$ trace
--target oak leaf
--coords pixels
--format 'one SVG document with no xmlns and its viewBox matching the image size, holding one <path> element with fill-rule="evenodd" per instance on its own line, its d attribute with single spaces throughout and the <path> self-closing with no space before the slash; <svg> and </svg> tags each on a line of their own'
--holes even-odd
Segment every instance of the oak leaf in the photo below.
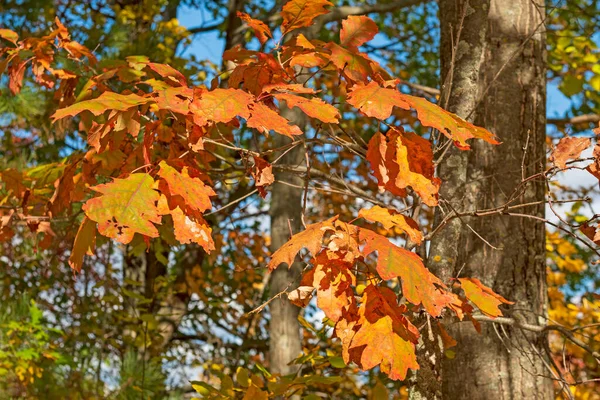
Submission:
<svg viewBox="0 0 600 400">
<path fill-rule="evenodd" d="M 302 248 L 307 248 L 311 254 L 315 255 L 321 250 L 323 237 L 327 231 L 334 230 L 334 223 L 337 217 L 334 217 L 327 220 L 306 226 L 305 230 L 292 236 L 290 240 L 284 244 L 281 248 L 274 252 L 270 261 L 267 266 L 271 271 L 278 267 L 281 263 L 286 263 L 289 267 L 293 264 L 295 257 Z"/>
<path fill-rule="evenodd" d="M 340 41 L 342 46 L 356 50 L 365 43 L 373 39 L 378 32 L 378 28 L 376 23 L 373 20 L 366 16 L 350 16 L 342 22 L 342 28 L 340 34 Z"/>
<path fill-rule="evenodd" d="M 389 289 L 384 287 L 378 288 L 370 284 L 365 290 L 360 310 L 360 327 L 352 337 L 347 353 L 350 360 L 354 361 L 364 369 L 370 369 L 379 365 L 382 372 L 386 373 L 392 380 L 401 380 L 405 378 L 409 369 L 418 370 L 419 366 L 416 359 L 415 344 L 419 336 L 418 331 L 401 313 L 407 309 L 403 306 L 398 306 L 395 294 Z"/>
<path fill-rule="evenodd" d="M 17 45 L 18 38 L 18 34 L 15 32 L 9 29 L 0 29 L 0 38 L 4 39 L 8 41 L 9 41 L 15 45 Z"/>
<path fill-rule="evenodd" d="M 308 99 L 297 95 L 282 93 L 274 94 L 274 96 L 277 100 L 286 102 L 289 108 L 297 107 L 301 109 L 304 113 L 310 117 L 318 119 L 325 123 L 331 123 L 338 124 L 340 119 L 339 111 L 333 106 L 316 97 Z"/>
<path fill-rule="evenodd" d="M 194 112 L 194 122 L 201 126 L 205 125 L 209 122 L 222 123 L 227 123 L 239 116 L 248 120 L 250 113 L 249 104 L 253 103 L 254 96 L 240 89 L 226 89 L 218 88 L 211 91 L 201 93 L 200 98 L 194 100 L 190 106 L 190 111 Z"/>
<path fill-rule="evenodd" d="M 366 115 L 366 116 L 384 120 L 390 117 L 394 106 L 407 110 L 410 108 L 410 105 L 406 102 L 402 93 L 395 89 L 382 87 L 377 83 L 372 81 L 366 85 L 358 83 L 354 86 L 348 97 L 348 103 L 354 106 Z"/>
<path fill-rule="evenodd" d="M 434 317 L 440 316 L 442 310 L 454 301 L 453 296 L 446 291 L 443 283 L 425 267 L 420 257 L 416 254 L 393 244 L 387 238 L 367 229 L 361 228 L 359 234 L 360 241 L 365 243 L 362 254 L 366 257 L 377 250 L 378 254 L 376 269 L 382 280 L 388 280 L 399 277 L 402 284 L 402 293 L 409 302 L 416 305 L 422 304 L 426 311 Z"/>
<path fill-rule="evenodd" d="M 211 234 L 212 230 L 204 219 L 199 215 L 194 215 L 194 213 L 187 215 L 177 206 L 176 208 L 170 211 L 173 221 L 175 238 L 182 244 L 195 243 L 199 245 L 208 253 L 215 249 L 215 246 Z"/>
<path fill-rule="evenodd" d="M 433 206 L 438 204 L 438 193 L 441 182 L 438 178 L 434 177 L 433 154 L 430 142 L 411 132 L 397 132 L 394 130 L 390 136 L 396 141 L 396 156 L 395 160 L 398 165 L 398 172 L 395 179 L 394 185 L 402 189 L 410 186 L 421 198 L 426 205 Z"/>
<path fill-rule="evenodd" d="M 158 237 L 159 233 L 154 224 L 160 223 L 161 217 L 156 206 L 160 196 L 154 188 L 154 180 L 150 175 L 143 173 L 134 173 L 124 179 L 116 179 L 110 183 L 100 185 L 90 188 L 103 195 L 88 200 L 82 207 L 89 219 L 98 223 L 98 230 L 104 236 L 115 239 L 124 244 L 129 243 L 136 232 L 149 237 Z"/>
<path fill-rule="evenodd" d="M 415 353 L 415 344 L 405 340 L 394 332 L 391 318 L 387 316 L 377 320 L 374 324 L 364 323 L 354 335 L 351 344 L 352 348 L 365 346 L 360 356 L 359 363 L 362 369 L 367 370 L 379 365 L 382 372 L 386 373 L 392 380 L 404 380 L 409 369 L 418 370 L 419 368 Z"/>
<path fill-rule="evenodd" d="M 402 197 L 406 197 L 406 190 L 399 188 L 395 184 L 395 180 L 399 170 L 398 164 L 394 161 L 395 150 L 395 146 L 388 144 L 386 136 L 378 132 L 368 142 L 367 157 L 372 171 L 378 182 L 380 191 L 386 190 L 395 195 Z"/>
<path fill-rule="evenodd" d="M 283 20 L 281 27 L 282 34 L 285 34 L 295 29 L 310 26 L 315 18 L 329 12 L 325 7 L 334 5 L 327 0 L 289 0 L 283 7 L 281 13 Z"/>
<path fill-rule="evenodd" d="M 150 98 L 143 97 L 132 93 L 125 95 L 113 92 L 103 92 L 99 97 L 89 100 L 81 101 L 65 108 L 57 110 L 51 117 L 54 122 L 65 117 L 74 116 L 84 111 L 88 111 L 97 116 L 102 114 L 108 110 L 125 111 L 131 108 L 152 102 L 153 100 Z"/>
<path fill-rule="evenodd" d="M 159 165 L 160 169 L 157 175 L 166 182 L 171 196 L 181 196 L 186 206 L 201 213 L 212 207 L 210 197 L 216 195 L 212 188 L 206 185 L 200 179 L 191 177 L 188 172 L 187 167 L 183 167 L 182 171 L 180 172 L 163 161 Z"/>
<path fill-rule="evenodd" d="M 585 234 L 586 238 L 587 237 L 596 244 L 600 246 L 600 226 L 592 226 L 587 223 L 584 223 L 580 228 L 581 232 Z"/>
<path fill-rule="evenodd" d="M 591 138 L 577 137 L 566 137 L 561 139 L 553 150 L 550 159 L 551 162 L 560 169 L 565 169 L 567 161 L 579 158 L 582 152 L 590 146 L 591 142 Z"/>
<path fill-rule="evenodd" d="M 83 264 L 83 260 L 85 255 L 93 256 L 94 252 L 96 239 L 96 222 L 84 217 L 76 235 L 69 259 L 69 264 L 72 269 L 77 272 L 80 272 Z"/>
<path fill-rule="evenodd" d="M 436 129 L 452 140 L 458 148 L 465 150 L 470 148 L 466 141 L 475 138 L 481 139 L 491 144 L 500 144 L 495 135 L 482 127 L 478 127 L 462 119 L 456 115 L 447 111 L 423 98 L 409 95 L 403 94 L 403 98 L 411 107 L 417 111 L 417 117 L 424 126 L 430 127 Z"/>
<path fill-rule="evenodd" d="M 327 44 L 327 49 L 331 52 L 329 59 L 342 74 L 353 82 L 366 82 L 370 74 L 373 72 L 370 59 L 358 53 L 346 49 L 332 42 Z"/>
<path fill-rule="evenodd" d="M 356 285 L 356 279 L 353 273 L 351 272 L 352 264 L 338 259 L 329 259 L 327 252 L 321 252 L 315 259 L 316 266 L 314 271 L 313 280 L 313 285 L 317 290 L 317 305 L 331 321 L 337 322 L 342 316 L 342 311 L 354 301 L 354 294 L 351 286 Z"/>
<path fill-rule="evenodd" d="M 268 26 L 262 21 L 251 18 L 248 14 L 238 11 L 237 16 L 241 19 L 253 30 L 261 45 L 265 43 L 269 38 L 272 38 L 272 34 Z"/>
<path fill-rule="evenodd" d="M 490 317 L 494 318 L 502 315 L 502 313 L 498 307 L 501 303 L 508 304 L 515 304 L 507 300 L 503 297 L 496 293 L 490 288 L 486 286 L 477 278 L 459 278 L 460 283 L 466 297 L 470 301 L 484 314 Z"/>
<path fill-rule="evenodd" d="M 417 223 L 412 219 L 394 211 L 386 208 L 381 207 L 376 205 L 369 209 L 360 209 L 358 216 L 363 218 L 371 222 L 376 222 L 380 223 L 388 230 L 396 227 L 408 234 L 408 235 L 413 243 L 420 244 L 423 238 L 423 236 L 418 227 Z"/>
<path fill-rule="evenodd" d="M 271 130 L 283 135 L 293 138 L 293 136 L 301 135 L 303 133 L 299 127 L 290 123 L 287 119 L 283 117 L 277 112 L 262 103 L 253 103 L 250 117 L 247 121 L 248 127 L 255 128 L 260 132 L 268 135 Z"/>
<path fill-rule="evenodd" d="M 271 185 L 275 180 L 272 170 L 272 165 L 265 160 L 259 157 L 254 157 L 254 167 L 251 173 L 255 181 L 255 184 L 259 191 L 259 193 L 264 199 L 266 196 L 265 187 Z"/>
</svg>

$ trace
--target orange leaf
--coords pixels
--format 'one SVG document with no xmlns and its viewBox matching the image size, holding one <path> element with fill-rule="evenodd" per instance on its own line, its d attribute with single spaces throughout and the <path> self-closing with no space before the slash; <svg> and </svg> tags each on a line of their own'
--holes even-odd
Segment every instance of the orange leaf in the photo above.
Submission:
<svg viewBox="0 0 600 400">
<path fill-rule="evenodd" d="M 316 264 L 313 280 L 313 285 L 317 290 L 317 306 L 322 309 L 327 317 L 336 323 L 342 316 L 342 311 L 354 301 L 354 294 L 351 286 L 356 285 L 356 279 L 351 270 L 352 264 L 341 260 L 333 259 L 329 260 L 326 252 L 321 252 L 315 259 Z"/>
<path fill-rule="evenodd" d="M 325 7 L 328 6 L 332 6 L 333 4 L 327 0 L 289 0 L 283 7 L 281 14 L 283 21 L 281 26 L 281 30 L 284 35 L 294 29 L 310 26 L 315 18 L 329 12 Z"/>
<path fill-rule="evenodd" d="M 261 44 L 261 45 L 265 43 L 269 38 L 273 38 L 271 32 L 268 26 L 262 21 L 251 18 L 248 14 L 238 11 L 237 16 L 243 20 L 251 29 L 253 29 L 256 36 Z"/>
<path fill-rule="evenodd" d="M 360 311 L 361 316 L 359 321 L 360 327 L 353 336 L 347 352 L 349 359 L 357 363 L 364 369 L 370 369 L 379 365 L 382 372 L 386 373 L 392 380 L 403 380 L 406 376 L 408 369 L 419 369 L 415 353 L 415 344 L 419 335 L 417 329 L 400 313 L 407 309 L 396 305 L 395 295 L 387 288 L 378 288 L 370 284 L 366 289 Z"/>
<path fill-rule="evenodd" d="M 418 329 L 408 320 L 404 314 L 407 310 L 407 306 L 398 304 L 398 296 L 392 290 L 387 287 L 383 286 L 368 285 L 364 291 L 362 302 L 359 312 L 360 316 L 359 323 L 363 323 L 367 321 L 372 323 L 384 316 L 388 316 L 392 319 L 394 330 L 401 337 L 406 340 L 416 344 L 420 335 Z"/>
<path fill-rule="evenodd" d="M 214 90 L 202 93 L 200 99 L 196 99 L 192 102 L 190 109 L 195 115 L 194 122 L 201 126 L 206 125 L 209 121 L 227 123 L 239 116 L 248 119 L 250 113 L 249 106 L 254 100 L 254 96 L 244 91 L 237 89 L 224 89 L 218 88 Z"/>
<path fill-rule="evenodd" d="M 306 307 L 310 302 L 313 297 L 313 292 L 315 288 L 312 286 L 300 286 L 290 292 L 289 292 L 287 296 L 291 303 L 299 307 Z"/>
<path fill-rule="evenodd" d="M 455 339 L 450 336 L 442 324 L 438 321 L 437 323 L 440 334 L 444 347 L 444 349 L 448 349 L 457 345 L 457 343 Z"/>
<path fill-rule="evenodd" d="M 371 62 L 369 59 L 358 53 L 350 51 L 332 42 L 328 43 L 327 47 L 331 52 L 330 59 L 337 69 L 342 72 L 344 76 L 355 82 L 366 82 L 369 76 L 372 72 Z"/>
<path fill-rule="evenodd" d="M 447 111 L 423 98 L 402 94 L 404 101 L 417 111 L 417 116 L 420 122 L 425 126 L 433 128 L 438 130 L 453 141 L 458 148 L 465 150 L 471 148 L 465 141 L 474 138 L 481 139 L 492 144 L 499 144 L 495 135 L 483 128 L 474 125 Z"/>
<path fill-rule="evenodd" d="M 438 130 L 454 141 L 456 146 L 462 149 L 469 149 L 470 147 L 465 141 L 474 138 L 482 139 L 492 144 L 499 144 L 494 135 L 485 129 L 474 125 L 445 110 L 423 98 L 413 96 L 401 93 L 396 88 L 385 88 L 373 81 L 366 85 L 358 83 L 349 95 L 348 103 L 354 106 L 368 116 L 383 120 L 390 117 L 394 106 L 406 110 L 413 108 L 417 113 L 417 117 L 424 126 L 431 127 Z"/>
<path fill-rule="evenodd" d="M 169 190 L 171 196 L 182 196 L 186 206 L 201 213 L 212 207 L 210 196 L 216 195 L 212 188 L 206 185 L 200 179 L 190 177 L 188 173 L 187 166 L 183 168 L 182 172 L 179 172 L 164 161 L 159 164 L 160 169 L 158 175 L 167 183 Z"/>
<path fill-rule="evenodd" d="M 407 110 L 411 107 L 404 99 L 403 95 L 396 89 L 382 87 L 373 81 L 366 85 L 359 83 L 354 86 L 348 97 L 348 103 L 352 105 L 369 117 L 373 117 L 382 120 L 384 120 L 390 117 L 394 106 Z"/>
<path fill-rule="evenodd" d="M 78 230 L 69 259 L 69 264 L 72 269 L 77 272 L 80 272 L 83 264 L 84 255 L 93 255 L 96 241 L 96 223 L 85 216 Z"/>
<path fill-rule="evenodd" d="M 497 294 L 490 288 L 481 283 L 479 279 L 475 278 L 459 278 L 462 288 L 468 300 L 472 302 L 476 306 L 477 306 L 482 313 L 490 317 L 494 318 L 502 315 L 502 313 L 498 307 L 501 303 L 508 304 L 515 304 L 507 300 L 498 294 Z"/>
<path fill-rule="evenodd" d="M 391 318 L 387 316 L 378 320 L 372 324 L 363 324 L 359 330 L 354 336 L 351 344 L 352 348 L 363 346 L 365 347 L 360 356 L 359 362 L 361 367 L 366 370 L 379 365 L 382 372 L 386 373 L 392 380 L 404 380 L 409 369 L 415 370 L 419 369 L 415 353 L 415 345 L 412 343 L 403 339 L 393 331 L 393 326 Z"/>
<path fill-rule="evenodd" d="M 105 92 L 95 99 L 82 101 L 65 108 L 57 110 L 51 117 L 54 122 L 68 116 L 74 116 L 84 111 L 88 111 L 96 116 L 100 115 L 108 110 L 125 111 L 133 107 L 149 103 L 153 101 L 152 99 L 139 96 L 133 93 L 125 95 L 113 92 Z"/>
<path fill-rule="evenodd" d="M 268 265 L 269 270 L 273 270 L 278 267 L 281 263 L 285 263 L 289 266 L 291 266 L 297 254 L 302 248 L 307 248 L 314 256 L 321 250 L 323 237 L 326 231 L 330 230 L 334 230 L 333 222 L 338 218 L 336 216 L 325 221 L 308 225 L 305 230 L 295 235 L 279 249 L 273 253 L 272 257 Z"/>
<path fill-rule="evenodd" d="M 15 45 L 17 45 L 18 38 L 18 34 L 15 32 L 11 30 L 7 29 L 0 29 L 0 38 L 4 39 L 8 41 L 9 41 Z"/>
<path fill-rule="evenodd" d="M 386 238 L 367 229 L 361 228 L 359 232 L 359 240 L 366 242 L 362 253 L 366 257 L 374 251 L 378 251 L 378 256 L 376 270 L 382 279 L 387 280 L 399 277 L 402 283 L 402 292 L 408 301 L 416 305 L 422 304 L 426 311 L 431 315 L 435 317 L 439 316 L 443 308 L 451 304 L 454 299 L 452 295 L 445 290 L 443 283 L 424 266 L 420 257 L 416 254 L 393 244 Z"/>
<path fill-rule="evenodd" d="M 591 226 L 586 223 L 584 223 L 580 228 L 581 232 L 583 233 L 591 240 L 596 244 L 600 245 L 600 231 L 599 226 L 593 227 L 595 226 Z"/>
<path fill-rule="evenodd" d="M 575 137 L 566 137 L 561 139 L 553 150 L 550 159 L 559 169 L 566 169 L 566 161 L 579 158 L 582 152 L 588 148 L 591 144 L 591 138 Z"/>
<path fill-rule="evenodd" d="M 265 187 L 270 185 L 276 180 L 272 172 L 272 165 L 265 160 L 259 157 L 254 156 L 255 163 L 254 167 L 252 171 L 252 175 L 255 180 L 255 184 L 259 191 L 259 193 L 264 199 L 266 196 Z"/>
<path fill-rule="evenodd" d="M 325 123 L 332 123 L 336 124 L 339 123 L 339 111 L 333 106 L 316 97 L 308 99 L 296 95 L 283 93 L 279 94 L 274 94 L 275 98 L 280 101 L 286 101 L 289 108 L 297 107 L 310 117 L 318 119 Z"/>
<path fill-rule="evenodd" d="M 173 220 L 175 237 L 182 244 L 195 243 L 201 246 L 208 253 L 215 249 L 215 246 L 211 236 L 212 230 L 206 222 L 200 215 L 192 216 L 185 215 L 183 211 L 178 206 L 174 210 L 170 211 Z"/>
<path fill-rule="evenodd" d="M 342 22 L 342 28 L 340 34 L 341 45 L 348 48 L 356 50 L 365 43 L 373 39 L 378 32 L 378 28 L 376 23 L 373 20 L 366 16 L 350 16 Z"/>
<path fill-rule="evenodd" d="M 153 223 L 160 223 L 161 219 L 156 205 L 159 199 L 159 193 L 153 189 L 154 180 L 150 175 L 143 173 L 135 173 L 124 179 L 116 179 L 111 183 L 99 185 L 91 188 L 103 195 L 89 200 L 82 207 L 89 219 L 98 222 L 98 228 L 100 233 L 105 236 L 116 239 L 123 244 L 127 244 L 132 240 L 135 233 L 157 238 L 159 234 Z"/>
<path fill-rule="evenodd" d="M 381 207 L 377 205 L 369 209 L 360 209 L 358 216 L 372 222 L 377 222 L 382 224 L 384 228 L 389 230 L 393 227 L 397 227 L 407 233 L 412 241 L 417 244 L 421 243 L 423 236 L 414 220 L 401 214 L 389 209 Z"/>
<path fill-rule="evenodd" d="M 424 203 L 430 206 L 435 206 L 439 202 L 437 201 L 440 184 L 439 178 L 434 177 L 433 154 L 430 142 L 411 132 L 405 132 L 397 135 L 395 130 L 390 136 L 396 140 L 396 156 L 395 160 L 399 168 L 394 182 L 396 186 L 402 189 L 410 186 L 420 196 Z"/>
<path fill-rule="evenodd" d="M 252 105 L 251 116 L 247 121 L 247 125 L 258 130 L 263 133 L 268 135 L 271 130 L 283 135 L 293 138 L 293 136 L 300 135 L 303 133 L 298 126 L 290 124 L 290 121 L 283 117 L 277 112 L 271 109 L 263 103 L 255 103 Z"/>
<path fill-rule="evenodd" d="M 395 186 L 395 180 L 399 169 L 397 163 L 393 160 L 395 152 L 395 146 L 388 146 L 387 138 L 378 131 L 371 139 L 368 144 L 367 157 L 374 175 L 378 181 L 380 190 L 387 190 L 391 193 L 402 197 L 406 197 L 406 191 Z M 391 157 L 392 161 L 388 161 Z"/>
</svg>

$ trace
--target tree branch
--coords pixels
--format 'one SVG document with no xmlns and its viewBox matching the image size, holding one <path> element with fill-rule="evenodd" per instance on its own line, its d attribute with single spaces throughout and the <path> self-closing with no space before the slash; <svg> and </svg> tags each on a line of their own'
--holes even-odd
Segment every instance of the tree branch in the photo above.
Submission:
<svg viewBox="0 0 600 400">
<path fill-rule="evenodd" d="M 548 118 L 546 123 L 559 126 L 587 124 L 600 122 L 600 115 L 596 114 L 586 114 L 568 118 Z"/>
<path fill-rule="evenodd" d="M 217 23 L 209 25 L 203 25 L 191 28 L 188 29 L 188 32 L 193 35 L 210 31 L 218 29 L 223 25 L 224 21 L 222 21 Z"/>
<path fill-rule="evenodd" d="M 331 12 L 321 17 L 321 22 L 326 23 L 341 20 L 353 15 L 365 15 L 375 13 L 383 13 L 395 11 L 404 8 L 428 2 L 428 0 L 396 0 L 383 4 L 377 3 L 373 5 L 353 6 L 343 6 L 332 9 Z"/>
<path fill-rule="evenodd" d="M 493 318 L 482 315 L 473 315 L 473 319 L 483 322 L 491 322 L 496 324 L 514 326 L 531 332 L 544 333 L 551 331 L 556 331 L 560 333 L 569 340 L 592 355 L 599 364 L 600 362 L 600 353 L 591 348 L 574 336 L 573 331 L 559 325 L 535 325 L 520 321 L 513 318 L 499 317 Z"/>
</svg>

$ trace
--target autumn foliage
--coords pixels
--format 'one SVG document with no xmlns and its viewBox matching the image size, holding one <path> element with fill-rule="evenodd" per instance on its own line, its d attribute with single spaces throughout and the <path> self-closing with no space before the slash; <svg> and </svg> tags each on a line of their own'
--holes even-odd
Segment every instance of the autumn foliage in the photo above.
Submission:
<svg viewBox="0 0 600 400">
<path fill-rule="evenodd" d="M 217 250 L 206 214 L 212 210 L 218 184 L 209 175 L 219 161 L 214 151 L 221 146 L 236 150 L 247 163 L 242 172 L 253 179 L 255 187 L 264 198 L 275 181 L 269 135 L 286 135 L 292 144 L 306 140 L 309 133 L 324 131 L 346 139 L 342 124 L 346 113 L 359 113 L 366 123 L 380 128 L 358 152 L 380 191 L 399 198 L 411 197 L 428 207 L 438 206 L 441 181 L 436 177 L 431 135 L 407 126 L 390 126 L 389 118 L 400 111 L 412 114 L 419 125 L 440 133 L 459 150 L 470 151 L 470 140 L 480 140 L 492 145 L 500 144 L 493 134 L 448 112 L 428 100 L 399 91 L 400 80 L 393 77 L 359 48 L 377 35 L 377 25 L 366 16 L 350 16 L 341 23 L 339 42 L 308 40 L 304 30 L 318 17 L 328 12 L 329 1 L 290 1 L 282 7 L 281 35 L 274 35 L 266 24 L 240 12 L 238 16 L 259 40 L 262 52 L 238 47 L 226 50 L 223 59 L 236 65 L 227 77 L 216 78 L 209 87 L 191 85 L 183 74 L 168 65 L 154 63 L 145 56 L 130 57 L 118 64 L 100 68 L 92 51 L 72 40 L 67 28 L 57 19 L 55 31 L 41 38 L 19 38 L 15 32 L 1 29 L 0 72 L 7 74 L 11 93 L 22 91 L 24 75 L 31 73 L 37 83 L 53 93 L 56 109 L 51 117 L 57 130 L 74 125 L 87 140 L 87 151 L 28 173 L 11 169 L 0 172 L 11 210 L 2 210 L 0 238 L 8 242 L 14 234 L 14 225 L 25 222 L 42 247 L 51 247 L 54 234 L 50 225 L 55 218 L 75 218 L 78 226 L 69 257 L 70 268 L 79 273 L 86 256 L 94 254 L 96 240 L 101 236 L 126 244 L 140 236 L 149 247 L 153 239 L 171 235 L 180 244 L 198 244 L 207 254 Z M 409 212 L 378 204 L 362 208 L 357 215 L 342 215 L 308 224 L 272 255 L 267 267 L 270 271 L 283 264 L 291 265 L 306 250 L 312 257 L 298 287 L 287 294 L 293 303 L 303 308 L 314 298 L 333 326 L 334 335 L 341 343 L 343 360 L 366 370 L 378 367 L 393 380 L 404 380 L 409 370 L 419 369 L 415 348 L 421 334 L 414 321 L 424 312 L 434 319 L 446 314 L 457 320 L 471 319 L 476 327 L 475 313 L 494 318 L 503 315 L 500 306 L 513 304 L 483 284 L 478 277 L 462 277 L 446 283 L 428 270 L 417 250 L 429 237 Z M 559 143 L 552 160 L 561 169 L 590 145 L 589 139 L 568 138 Z M 242 129 L 262 138 L 262 148 L 242 148 L 234 138 Z M 285 118 L 284 109 L 299 109 L 311 123 L 304 128 Z M 598 228 L 585 226 L 582 232 L 600 244 Z M 61 67 L 60 56 L 78 64 L 78 72 Z M 299 76 L 302 69 L 316 71 L 307 78 Z M 321 87 L 323 77 L 329 78 L 328 91 Z M 447 337 L 446 346 L 451 346 L 454 339 Z M 593 163 L 589 171 L 599 173 Z"/>
</svg>

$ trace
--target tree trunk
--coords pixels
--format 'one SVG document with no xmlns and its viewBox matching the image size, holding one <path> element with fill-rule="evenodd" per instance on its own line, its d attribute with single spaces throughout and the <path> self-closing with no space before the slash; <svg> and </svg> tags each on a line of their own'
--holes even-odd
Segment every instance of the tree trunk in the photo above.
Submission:
<svg viewBox="0 0 600 400">
<path fill-rule="evenodd" d="M 269 359 L 271 372 L 286 375 L 295 373 L 298 368 L 288 364 L 301 354 L 301 340 L 298 316 L 300 309 L 289 301 L 287 296 L 283 295 L 270 303 L 269 344 Z M 281 172 L 275 172 L 276 183 L 272 186 L 270 207 L 271 229 L 271 252 L 278 249 L 289 240 L 291 234 L 297 233 L 303 229 L 301 221 L 302 213 L 302 179 L 291 173 Z M 302 269 L 301 263 L 296 262 L 288 268 L 286 264 L 281 265 L 271 274 L 269 294 L 270 298 L 279 294 L 283 291 L 290 291 L 298 285 Z M 303 146 L 297 146 L 281 159 L 280 163 L 287 165 L 297 165 L 303 162 Z M 274 139 L 274 147 L 280 147 L 290 142 L 288 139 L 281 135 L 277 135 Z M 298 123 L 293 117 L 300 114 L 292 110 L 286 110 L 286 117 Z M 296 185 L 301 188 L 292 187 L 284 183 Z"/>
<path fill-rule="evenodd" d="M 471 141 L 472 151 L 462 153 L 454 148 L 440 165 L 438 173 L 444 182 L 441 194 L 443 210 L 463 211 L 497 207 L 507 203 L 518 204 L 544 201 L 544 181 L 533 180 L 523 187 L 519 185 L 523 179 L 543 170 L 545 153 L 545 30 L 543 24 L 545 13 L 543 0 L 452 0 L 440 2 L 442 74 L 448 109 L 495 133 L 503 143 L 494 147 L 481 141 Z M 476 277 L 515 304 L 504 309 L 511 317 L 535 324 L 544 324 L 546 311 L 545 240 L 543 223 L 534 217 L 544 217 L 544 205 L 540 204 L 521 208 L 519 212 L 535 218 L 522 218 L 505 215 L 488 218 L 467 218 L 457 219 L 432 240 L 428 261 L 429 268 L 447 283 L 453 277 Z M 420 398 L 435 398 L 441 394 L 444 399 L 549 399 L 553 396 L 551 381 L 543 376 L 550 376 L 543 347 L 543 338 L 512 327 L 497 330 L 489 323 L 482 326 L 482 333 L 478 334 L 469 323 L 457 323 L 448 327 L 448 331 L 458 342 L 455 359 L 444 359 L 432 368 L 438 376 L 436 392 L 423 390 Z M 444 216 L 438 209 L 436 223 Z"/>
</svg>

